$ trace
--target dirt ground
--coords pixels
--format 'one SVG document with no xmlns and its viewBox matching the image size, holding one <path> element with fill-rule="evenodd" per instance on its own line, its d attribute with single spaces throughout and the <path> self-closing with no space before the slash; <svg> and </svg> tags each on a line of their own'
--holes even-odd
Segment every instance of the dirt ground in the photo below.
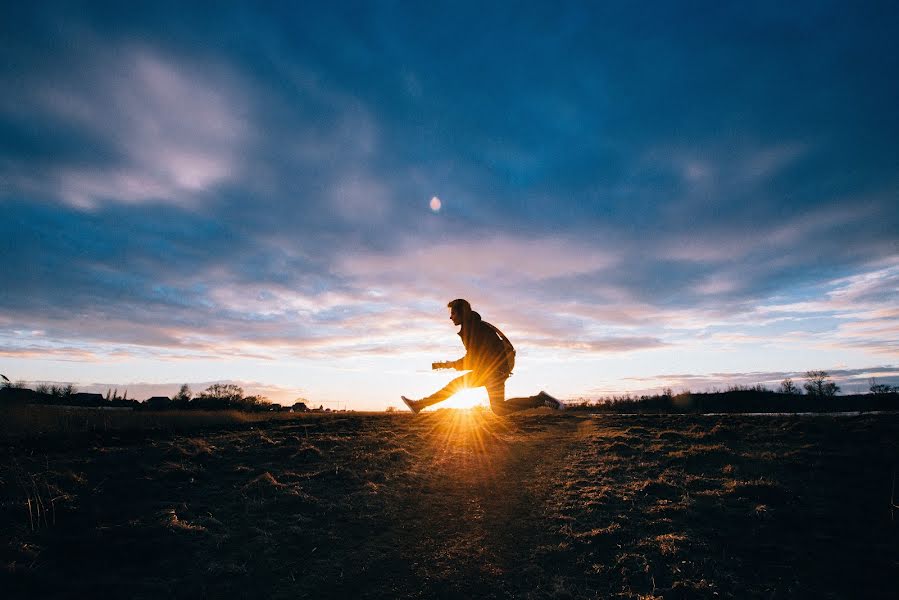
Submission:
<svg viewBox="0 0 899 600">
<path fill-rule="evenodd" d="M 892 415 L 850 417 L 636 416 L 532 413 L 501 419 L 484 412 L 443 411 L 430 414 L 324 415 L 261 423 L 208 427 L 184 434 L 153 430 L 38 437 L 5 445 L 0 470 L 0 586 L 8 598 L 88 597 L 443 598 L 894 598 L 899 588 L 899 510 L 895 478 L 899 460 L 899 417 Z"/>
</svg>

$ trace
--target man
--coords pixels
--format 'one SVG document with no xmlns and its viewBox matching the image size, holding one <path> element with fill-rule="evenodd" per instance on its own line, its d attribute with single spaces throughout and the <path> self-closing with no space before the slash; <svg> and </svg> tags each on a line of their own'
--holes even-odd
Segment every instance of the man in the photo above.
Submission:
<svg viewBox="0 0 899 600">
<path fill-rule="evenodd" d="M 462 327 L 458 333 L 466 350 L 465 357 L 446 363 L 435 363 L 434 368 L 438 365 L 469 372 L 453 380 L 446 386 L 430 396 L 415 401 L 402 396 L 403 401 L 415 414 L 426 407 L 439 403 L 465 388 L 486 387 L 491 408 L 497 415 L 506 415 L 517 411 L 545 406 L 558 410 L 566 408 L 562 402 L 542 391 L 535 396 L 505 400 L 505 381 L 510 375 L 515 353 L 510 344 L 497 329 L 483 320 L 477 312 L 473 311 L 468 301 L 463 299 L 456 299 L 447 304 L 453 324 Z"/>
</svg>

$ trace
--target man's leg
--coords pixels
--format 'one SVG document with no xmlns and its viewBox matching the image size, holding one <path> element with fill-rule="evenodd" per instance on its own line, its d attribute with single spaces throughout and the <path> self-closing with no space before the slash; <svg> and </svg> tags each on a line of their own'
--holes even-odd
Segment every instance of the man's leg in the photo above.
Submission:
<svg viewBox="0 0 899 600">
<path fill-rule="evenodd" d="M 505 401 L 505 405 L 509 412 L 513 412 L 536 408 L 545 406 L 545 402 L 539 394 L 534 396 L 528 397 L 512 398 Z"/>
<path fill-rule="evenodd" d="M 475 387 L 482 384 L 477 383 L 472 373 L 466 373 L 466 374 L 456 378 L 449 382 L 445 387 L 431 395 L 415 402 L 415 406 L 417 410 L 442 402 L 461 390 L 471 387 Z"/>
<path fill-rule="evenodd" d="M 488 379 L 484 384 L 486 386 L 491 407 L 494 413 L 501 416 L 524 410 L 546 406 L 542 393 L 534 396 L 521 398 L 504 399 L 505 376 L 500 377 Z"/>
<path fill-rule="evenodd" d="M 505 407 L 504 393 L 505 377 L 500 378 L 493 378 L 484 382 L 488 395 L 489 402 L 492 410 L 495 414 L 502 416 L 508 413 Z"/>
</svg>

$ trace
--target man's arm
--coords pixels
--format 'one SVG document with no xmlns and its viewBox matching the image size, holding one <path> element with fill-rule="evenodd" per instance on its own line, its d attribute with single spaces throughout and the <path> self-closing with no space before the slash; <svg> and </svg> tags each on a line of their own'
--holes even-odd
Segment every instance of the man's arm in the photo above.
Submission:
<svg viewBox="0 0 899 600">
<path fill-rule="evenodd" d="M 432 369 L 434 370 L 443 369 L 470 370 L 464 366 L 467 356 L 453 361 L 436 362 L 432 363 Z"/>
</svg>

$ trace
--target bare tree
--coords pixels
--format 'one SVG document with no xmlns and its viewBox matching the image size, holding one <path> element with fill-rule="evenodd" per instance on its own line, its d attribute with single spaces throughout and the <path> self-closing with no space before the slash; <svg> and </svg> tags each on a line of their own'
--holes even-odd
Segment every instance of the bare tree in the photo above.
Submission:
<svg viewBox="0 0 899 600">
<path fill-rule="evenodd" d="M 870 393 L 877 395 L 884 395 L 899 391 L 899 387 L 892 386 L 885 384 L 878 384 L 875 378 L 870 378 L 870 387 L 869 389 Z"/>
<path fill-rule="evenodd" d="M 799 389 L 796 386 L 791 378 L 787 378 L 782 381 L 780 385 L 780 389 L 781 393 L 785 394 L 796 395 L 801 393 Z"/>
<path fill-rule="evenodd" d="M 805 372 L 806 381 L 804 387 L 809 395 L 820 397 L 833 397 L 840 390 L 839 386 L 830 380 L 830 376 L 828 372 L 821 370 L 813 370 Z"/>
</svg>

